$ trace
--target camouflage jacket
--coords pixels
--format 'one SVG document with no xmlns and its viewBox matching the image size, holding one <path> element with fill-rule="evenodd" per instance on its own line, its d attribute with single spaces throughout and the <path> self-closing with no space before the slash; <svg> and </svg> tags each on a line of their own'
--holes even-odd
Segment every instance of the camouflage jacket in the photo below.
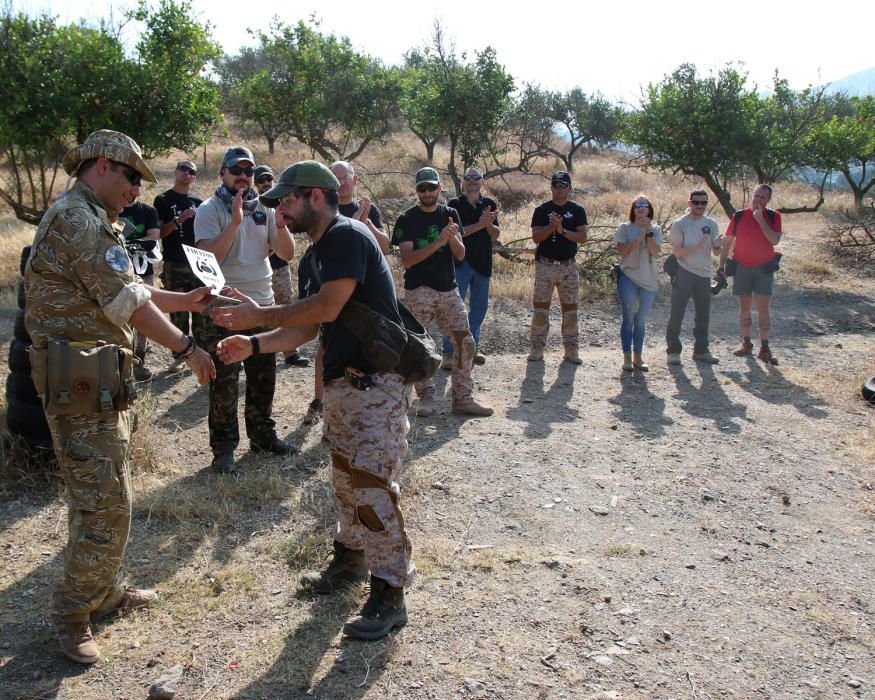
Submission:
<svg viewBox="0 0 875 700">
<path fill-rule="evenodd" d="M 133 336 L 129 321 L 131 315 L 150 298 L 149 292 L 135 275 L 121 235 L 123 227 L 115 221 L 115 212 L 109 212 L 88 185 L 77 181 L 68 193 L 46 212 L 37 230 L 25 271 L 26 295 L 25 324 L 35 347 L 44 349 L 50 340 L 92 341 L 100 340 L 132 349 Z"/>
</svg>

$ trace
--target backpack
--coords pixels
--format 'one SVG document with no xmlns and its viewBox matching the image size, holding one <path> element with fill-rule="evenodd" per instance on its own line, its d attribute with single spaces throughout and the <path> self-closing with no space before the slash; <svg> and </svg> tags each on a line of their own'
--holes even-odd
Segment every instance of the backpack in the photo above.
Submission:
<svg viewBox="0 0 875 700">
<path fill-rule="evenodd" d="M 349 299 L 336 319 L 344 325 L 361 344 L 361 350 L 366 360 L 378 372 L 393 372 L 402 376 L 406 383 L 422 382 L 434 377 L 441 363 L 441 355 L 429 333 L 401 301 L 396 300 L 403 326 L 399 325 L 390 319 L 357 300 Z M 310 255 L 310 266 L 317 281 L 321 286 L 321 279 L 314 255 Z"/>
</svg>

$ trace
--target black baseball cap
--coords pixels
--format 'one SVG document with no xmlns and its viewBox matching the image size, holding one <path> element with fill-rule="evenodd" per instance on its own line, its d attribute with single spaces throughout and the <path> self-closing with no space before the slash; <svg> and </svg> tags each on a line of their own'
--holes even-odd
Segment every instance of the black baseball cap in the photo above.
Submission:
<svg viewBox="0 0 875 700">
<path fill-rule="evenodd" d="M 252 153 L 248 148 L 240 146 L 229 148 L 224 154 L 222 162 L 222 167 L 234 166 L 243 161 L 247 161 L 255 165 L 255 159 Z"/>
<path fill-rule="evenodd" d="M 571 186 L 571 179 L 569 173 L 565 171 L 557 171 L 553 173 L 551 180 L 551 186 L 559 185 L 564 186 Z"/>
</svg>

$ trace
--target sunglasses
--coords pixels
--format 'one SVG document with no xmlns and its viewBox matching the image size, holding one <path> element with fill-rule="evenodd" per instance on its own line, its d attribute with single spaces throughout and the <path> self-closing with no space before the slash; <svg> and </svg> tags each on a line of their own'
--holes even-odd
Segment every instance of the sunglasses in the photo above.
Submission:
<svg viewBox="0 0 875 700">
<path fill-rule="evenodd" d="M 633 205 L 635 209 L 650 209 L 651 207 L 652 206 L 648 203 L 644 202 L 637 202 Z"/>
<path fill-rule="evenodd" d="M 483 175 L 465 175 L 464 178 L 465 181 L 479 181 L 483 179 Z"/>
<path fill-rule="evenodd" d="M 558 188 L 569 188 L 571 185 L 567 183 L 554 181 L 555 182 L 551 182 L 551 187 Z"/>
<path fill-rule="evenodd" d="M 416 186 L 416 191 L 422 193 L 429 192 L 433 192 L 438 189 L 438 185 L 430 183 L 425 183 Z"/>
<path fill-rule="evenodd" d="M 243 174 L 249 177 L 253 176 L 255 170 L 254 166 L 243 167 L 237 166 L 228 166 L 227 169 L 232 175 L 239 175 Z"/>
<path fill-rule="evenodd" d="M 131 185 L 137 187 L 141 186 L 142 176 L 139 172 L 127 165 L 116 161 L 109 161 L 112 163 L 120 167 L 123 175 Z"/>
<path fill-rule="evenodd" d="M 273 177 L 269 176 L 264 176 L 266 177 L 262 177 L 257 180 L 257 184 L 265 184 L 272 183 L 273 181 Z"/>
<path fill-rule="evenodd" d="M 690 200 L 691 205 L 696 206 L 704 206 L 708 204 L 708 200 Z"/>
<path fill-rule="evenodd" d="M 180 165 L 176 169 L 183 172 L 196 176 L 197 174 L 197 170 L 188 166 Z"/>
</svg>

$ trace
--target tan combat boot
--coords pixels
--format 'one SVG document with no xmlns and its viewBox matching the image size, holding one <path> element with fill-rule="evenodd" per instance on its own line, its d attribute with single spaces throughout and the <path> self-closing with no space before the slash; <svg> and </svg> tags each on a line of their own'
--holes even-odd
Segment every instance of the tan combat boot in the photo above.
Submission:
<svg viewBox="0 0 875 700">
<path fill-rule="evenodd" d="M 631 372 L 633 371 L 632 354 L 631 352 L 623 352 L 623 361 L 622 368 L 624 371 Z"/>
<path fill-rule="evenodd" d="M 454 402 L 452 406 L 452 413 L 459 415 L 466 415 L 486 417 L 493 415 L 493 409 L 477 403 L 473 398 L 469 397 L 459 402 Z"/>
<path fill-rule="evenodd" d="M 567 346 L 565 350 L 563 361 L 568 362 L 572 364 L 578 365 L 582 364 L 582 360 L 579 355 L 577 347 Z"/>
<path fill-rule="evenodd" d="M 95 612 L 95 614 L 104 614 L 112 612 L 147 607 L 153 604 L 157 599 L 157 594 L 154 590 L 142 589 L 126 588 L 123 592 L 110 596 L 102 602 Z"/>
<path fill-rule="evenodd" d="M 78 663 L 85 664 L 92 664 L 100 659 L 100 652 L 91 632 L 89 622 L 78 622 L 76 623 L 63 623 L 56 626 L 58 633 L 61 651 L 69 658 Z"/>
<path fill-rule="evenodd" d="M 634 352 L 633 355 L 633 359 L 632 364 L 634 368 L 639 370 L 645 372 L 649 371 L 649 366 L 643 361 L 641 352 Z"/>
</svg>

